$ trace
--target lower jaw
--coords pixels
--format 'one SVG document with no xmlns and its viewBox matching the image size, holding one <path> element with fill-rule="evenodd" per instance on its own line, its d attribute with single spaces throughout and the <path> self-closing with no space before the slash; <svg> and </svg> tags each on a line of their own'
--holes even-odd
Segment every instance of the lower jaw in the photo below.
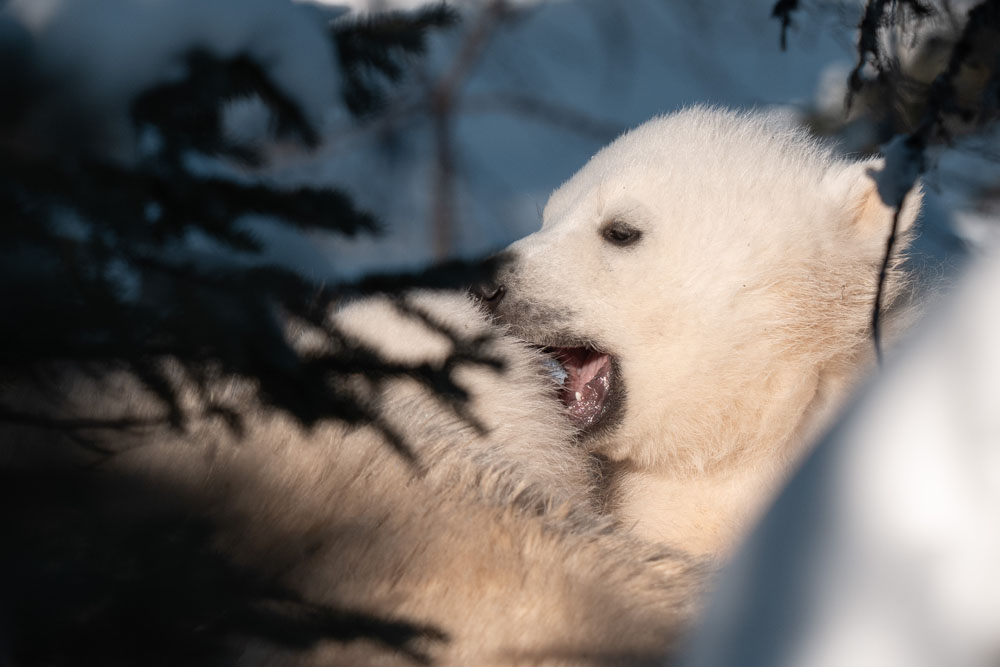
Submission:
<svg viewBox="0 0 1000 667">
<path fill-rule="evenodd" d="M 563 391 L 563 400 L 568 417 L 578 428 L 585 430 L 598 427 L 602 421 L 607 408 L 608 394 L 610 388 L 604 390 L 603 400 L 597 403 L 593 400 L 571 400 L 567 401 L 565 395 L 567 391 Z"/>
<path fill-rule="evenodd" d="M 624 388 L 621 384 L 621 375 L 620 368 L 616 360 L 612 357 L 608 383 L 608 388 L 600 408 L 595 417 L 580 419 L 568 414 L 570 420 L 578 427 L 581 440 L 589 450 L 597 452 L 598 445 L 602 450 L 614 448 L 616 455 L 621 448 L 617 440 L 609 437 L 616 429 L 623 419 L 625 406 L 626 393 Z"/>
<path fill-rule="evenodd" d="M 600 405 L 594 410 L 579 409 L 574 411 L 573 407 L 575 402 L 571 394 L 570 384 L 564 365 L 564 360 L 560 358 L 559 350 L 576 350 L 585 348 L 561 348 L 553 346 L 538 346 L 539 350 L 545 353 L 549 360 L 547 371 L 555 377 L 558 373 L 558 369 L 562 368 L 562 378 L 563 386 L 560 390 L 560 399 L 564 406 L 568 419 L 576 426 L 582 438 L 588 438 L 609 430 L 620 420 L 625 390 L 620 386 L 621 370 L 616 357 L 607 354 L 608 366 L 596 379 L 604 386 L 586 385 L 578 388 L 584 395 L 583 399 L 587 400 L 593 395 L 601 396 Z"/>
</svg>

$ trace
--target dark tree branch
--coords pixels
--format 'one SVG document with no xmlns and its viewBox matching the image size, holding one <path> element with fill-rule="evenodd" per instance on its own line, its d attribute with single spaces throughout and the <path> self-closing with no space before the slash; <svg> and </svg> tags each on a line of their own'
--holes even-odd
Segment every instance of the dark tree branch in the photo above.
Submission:
<svg viewBox="0 0 1000 667">
<path fill-rule="evenodd" d="M 788 29 L 792 24 L 792 13 L 798 9 L 798 0 L 777 0 L 772 9 L 772 18 L 778 18 L 781 20 L 780 43 L 780 47 L 782 51 L 787 51 L 787 33 Z"/>
<path fill-rule="evenodd" d="M 455 233 L 455 163 L 453 131 L 453 121 L 459 102 L 460 91 L 465 81 L 480 60 L 496 27 L 508 10 L 506 0 L 490 0 L 480 11 L 478 18 L 466 34 L 449 69 L 432 84 L 427 95 L 427 106 L 431 119 L 435 150 L 435 167 L 432 184 L 432 219 L 434 227 L 433 244 L 436 259 L 441 262 L 451 255 Z"/>
<path fill-rule="evenodd" d="M 892 180 L 897 173 L 913 174 L 902 187 L 898 184 L 880 191 L 884 204 L 894 207 L 893 222 L 886 241 L 886 248 L 880 268 L 871 319 L 875 351 L 880 363 L 882 359 L 880 319 L 883 303 L 885 282 L 896 240 L 899 214 L 907 197 L 926 168 L 925 154 L 929 146 L 940 141 L 951 142 L 951 135 L 947 124 L 949 117 L 966 121 L 974 119 L 977 115 L 962 107 L 958 99 L 956 82 L 963 69 L 983 46 L 984 39 L 1000 34 L 1000 0 L 985 0 L 970 9 L 961 36 L 952 49 L 947 66 L 931 84 L 920 124 L 903 141 L 903 149 L 888 157 L 884 168 Z M 868 5 L 861 29 L 870 31 L 869 36 L 863 34 L 859 42 L 859 56 L 863 61 L 865 52 L 876 53 L 876 38 L 869 13 L 881 15 L 884 9 L 883 3 L 873 0 Z M 918 2 L 904 3 L 919 16 L 929 16 L 930 10 Z M 989 64 L 991 80 L 997 76 L 998 61 L 995 57 Z M 855 86 L 855 76 L 861 64 L 852 73 L 851 87 Z"/>
<path fill-rule="evenodd" d="M 111 150 L 101 142 L 106 121 L 83 112 L 91 90 L 43 75 L 43 45 L 4 16 L 0 68 L 0 280 L 6 325 L 0 328 L 0 426 L 5 434 L 0 470 L 0 515 L 10 549 L 0 549 L 3 629 L 0 662 L 55 665 L 214 664 L 227 661 L 238 638 L 293 651 L 312 648 L 320 642 L 369 640 L 402 658 L 425 664 L 429 647 L 448 639 L 440 630 L 399 618 L 382 618 L 356 610 L 315 605 L 294 595 L 271 566 L 276 554 L 222 554 L 216 515 L 193 506 L 190 492 L 168 481 L 110 468 L 89 469 L 135 446 L 167 440 L 201 420 L 218 421 L 239 438 L 252 422 L 247 417 L 280 411 L 305 428 L 328 419 L 372 429 L 419 474 L 433 462 L 419 461 L 405 434 L 388 417 L 379 387 L 401 378 L 412 379 L 478 430 L 455 370 L 469 365 L 500 366 L 477 339 L 468 339 L 413 308 L 399 311 L 451 340 L 452 353 L 443 364 L 395 363 L 338 330 L 330 308 L 344 297 L 380 290 L 399 293 L 416 286 L 457 287 L 482 275 L 473 263 L 454 263 L 415 273 L 374 275 L 350 283 L 318 286 L 295 271 L 264 265 L 263 243 L 247 229 L 247 216 L 264 215 L 284 229 L 351 236 L 379 232 L 375 218 L 338 189 L 281 186 L 264 174 L 249 171 L 268 159 L 268 147 L 237 144 L 224 130 L 225 105 L 247 97 L 261 101 L 272 121 L 270 139 L 289 139 L 310 150 L 321 138 L 304 106 L 252 52 L 222 58 L 209 48 L 178 49 L 169 79 L 151 73 L 144 89 L 110 115 L 130 119 L 134 151 Z M 343 104 L 355 115 L 377 109 L 389 86 L 402 79 L 426 46 L 429 33 L 454 24 L 456 12 L 442 6 L 335 24 L 328 30 L 344 73 Z M 92 412 L 93 403 L 115 409 L 114 388 L 129 394 L 121 413 Z M 94 397 L 74 388 L 78 379 L 93 380 Z M 221 167 L 210 175 L 199 174 L 198 160 Z M 153 415 L 128 410 L 137 398 Z M 274 48 L 295 48 L 284 38 Z M 67 131 L 64 118 L 80 124 Z"/>
<path fill-rule="evenodd" d="M 896 244 L 899 225 L 899 218 L 902 208 L 902 202 L 895 208 L 889 234 L 887 238 L 878 276 L 874 303 L 872 308 L 871 325 L 873 340 L 877 363 L 881 366 L 883 362 L 883 350 L 881 332 L 881 318 L 880 313 L 882 313 L 885 284 Z M 906 189 L 908 194 L 913 187 Z"/>
<path fill-rule="evenodd" d="M 425 52 L 430 31 L 450 28 L 458 23 L 459 15 L 455 10 L 442 3 L 409 12 L 390 12 L 375 14 L 359 20 L 351 19 L 336 22 L 331 31 L 337 48 L 338 60 L 345 78 L 342 94 L 346 105 L 352 113 L 362 116 L 385 110 L 386 95 L 380 78 L 390 82 L 397 82 L 402 78 L 406 69 L 406 61 Z"/>
</svg>

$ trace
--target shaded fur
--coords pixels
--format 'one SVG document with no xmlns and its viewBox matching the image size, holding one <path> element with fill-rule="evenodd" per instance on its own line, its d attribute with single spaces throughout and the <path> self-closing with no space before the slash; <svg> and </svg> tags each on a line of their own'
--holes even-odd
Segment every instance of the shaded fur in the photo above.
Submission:
<svg viewBox="0 0 1000 667">
<path fill-rule="evenodd" d="M 503 362 L 503 370 L 464 364 L 455 373 L 470 397 L 468 420 L 416 381 L 356 377 L 354 390 L 376 402 L 381 417 L 404 433 L 418 464 L 411 464 L 391 449 L 377 427 L 322 423 L 309 430 L 259 405 L 249 383 L 218 380 L 212 388 L 213 400 L 232 408 L 244 418 L 244 435 L 238 436 L 217 417 L 197 417 L 198 399 L 177 377 L 192 418 L 184 432 L 162 426 L 163 407 L 128 376 L 114 373 L 91 377 L 75 368 L 49 369 L 66 390 L 59 404 L 23 385 L 9 384 L 2 396 L 4 405 L 59 417 L 148 419 L 151 425 L 120 432 L 98 432 L 95 438 L 114 455 L 100 458 L 53 431 L 31 427 L 0 427 L 5 446 L 0 472 L 27 475 L 56 470 L 92 481 L 126 479 L 142 488 L 168 489 L 172 503 L 213 525 L 207 546 L 234 567 L 294 592 L 303 603 L 342 609 L 431 629 L 405 642 L 407 650 L 397 650 L 375 641 L 313 641 L 294 647 L 240 635 L 227 637 L 227 652 L 218 662 L 246 665 L 398 665 L 422 657 L 443 665 L 555 665 L 654 664 L 669 653 L 694 612 L 708 569 L 698 559 L 642 543 L 616 530 L 594 508 L 594 461 L 577 447 L 535 350 L 493 331 L 464 297 L 423 295 L 409 298 L 404 307 L 383 297 L 355 303 L 333 316 L 339 329 L 392 359 L 439 364 L 451 353 L 451 342 L 427 322 L 440 323 L 458 337 L 486 337 L 488 350 Z M 97 508 L 115 512 L 126 506 L 142 520 L 160 500 L 120 496 L 111 485 Z M 331 343 L 305 329 L 298 334 L 302 347 Z M 107 642 L 107 664 L 115 664 L 117 636 L 95 638 Z M 24 509 L 22 521 L 57 521 L 54 516 Z M 7 627 L 16 653 L 23 636 Z M 0 619 L 16 604 L 0 600 Z"/>
</svg>

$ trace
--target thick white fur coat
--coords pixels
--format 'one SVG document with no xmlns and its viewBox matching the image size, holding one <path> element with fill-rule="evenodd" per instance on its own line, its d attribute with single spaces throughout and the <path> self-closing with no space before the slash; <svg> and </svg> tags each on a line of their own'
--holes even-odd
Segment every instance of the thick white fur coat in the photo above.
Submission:
<svg viewBox="0 0 1000 667">
<path fill-rule="evenodd" d="M 872 361 L 871 316 L 880 266 L 894 211 L 882 203 L 872 175 L 882 162 L 845 160 L 789 122 L 774 116 L 697 107 L 648 121 L 603 149 L 549 197 L 541 230 L 513 244 L 501 280 L 507 292 L 497 311 L 517 336 L 543 344 L 552 338 L 581 340 L 617 358 L 626 395 L 623 418 L 589 438 L 589 447 L 612 461 L 612 509 L 642 535 L 697 552 L 722 553 L 758 513 L 812 438 L 825 426 L 851 386 Z M 621 221 L 643 234 L 636 244 L 620 248 L 602 237 L 602 228 Z M 884 303 L 891 308 L 905 285 L 897 253 L 888 276 Z M 900 252 L 919 209 L 919 193 L 911 194 L 899 218 Z"/>
</svg>

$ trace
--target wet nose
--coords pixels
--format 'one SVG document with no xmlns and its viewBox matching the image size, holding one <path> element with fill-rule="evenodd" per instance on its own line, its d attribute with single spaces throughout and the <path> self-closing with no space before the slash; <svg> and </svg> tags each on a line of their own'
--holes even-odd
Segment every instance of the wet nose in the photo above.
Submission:
<svg viewBox="0 0 1000 667">
<path fill-rule="evenodd" d="M 492 312 L 495 311 L 506 293 L 506 288 L 503 284 L 492 282 L 485 282 L 477 285 L 471 288 L 471 294 Z"/>
</svg>

